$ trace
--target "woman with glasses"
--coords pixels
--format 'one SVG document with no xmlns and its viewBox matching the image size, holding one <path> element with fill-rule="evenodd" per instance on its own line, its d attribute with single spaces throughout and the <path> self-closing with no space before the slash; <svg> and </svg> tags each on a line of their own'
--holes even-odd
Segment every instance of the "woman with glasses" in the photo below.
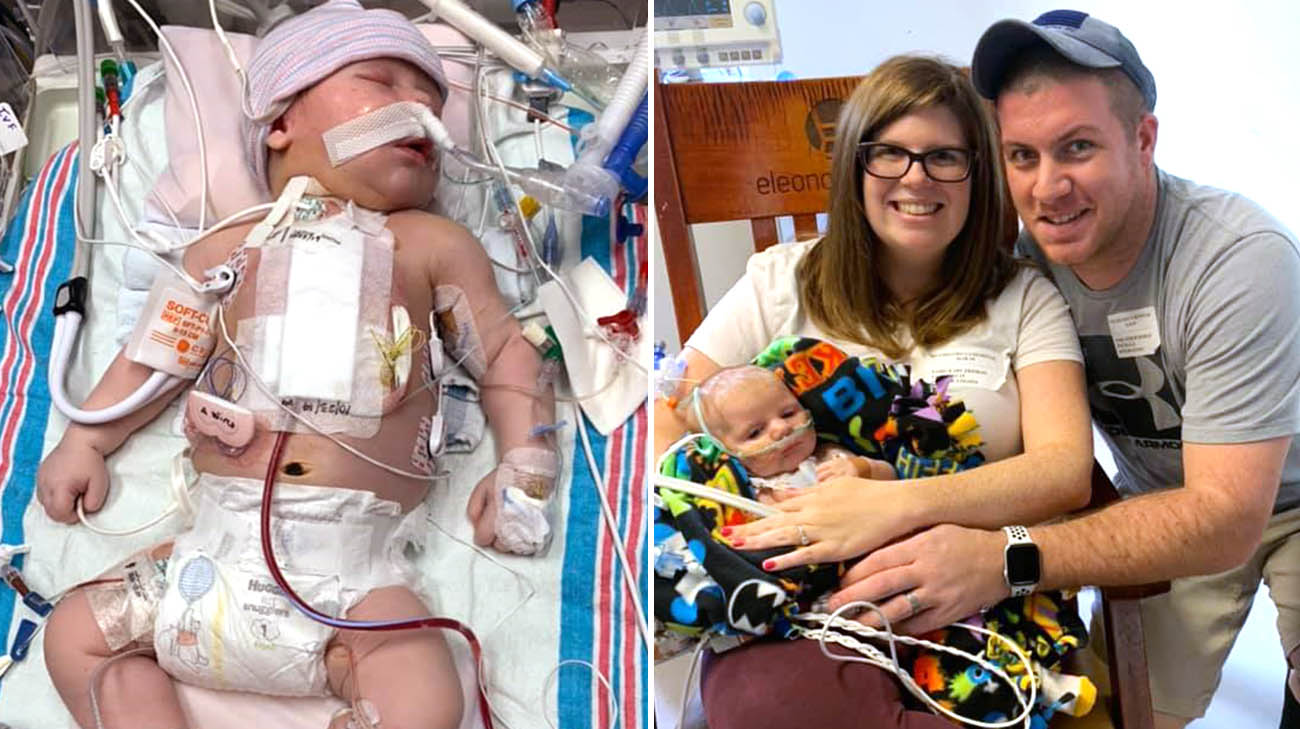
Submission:
<svg viewBox="0 0 1300 729">
<path fill-rule="evenodd" d="M 1010 524 L 1033 524 L 1081 507 L 1088 501 L 1092 449 L 1080 348 L 1066 306 L 1049 281 L 1035 269 L 1014 262 L 1002 171 L 991 114 L 959 67 L 928 57 L 902 56 L 887 60 L 865 79 L 841 108 L 835 137 L 828 232 L 819 240 L 776 246 L 752 257 L 742 278 L 719 302 L 685 344 L 683 382 L 698 382 L 721 367 L 747 362 L 777 336 L 798 335 L 826 339 L 852 355 L 908 364 L 915 379 L 951 375 L 949 392 L 976 415 L 988 463 L 974 470 L 896 481 L 845 478 L 824 482 L 783 502 L 779 514 L 729 530 L 737 548 L 800 547 L 763 565 L 767 569 L 850 560 L 938 523 L 995 529 Z M 937 717 L 899 709 L 896 686 L 879 668 L 829 661 L 812 640 L 753 642 L 707 659 L 702 686 L 710 729 L 803 726 L 951 726 Z M 966 616 L 945 613 L 952 600 L 915 565 L 876 565 L 869 558 L 848 570 L 832 605 L 863 598 L 880 605 L 896 630 L 946 623 Z M 661 451 L 685 430 L 668 406 L 656 408 L 656 447 Z"/>
</svg>

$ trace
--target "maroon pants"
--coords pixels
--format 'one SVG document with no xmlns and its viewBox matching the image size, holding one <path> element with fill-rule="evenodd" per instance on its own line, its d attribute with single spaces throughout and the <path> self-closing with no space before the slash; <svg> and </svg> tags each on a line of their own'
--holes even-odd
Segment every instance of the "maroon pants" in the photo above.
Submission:
<svg viewBox="0 0 1300 729">
<path fill-rule="evenodd" d="M 860 663 L 834 661 L 824 656 L 815 640 L 760 640 L 718 655 L 705 651 L 700 688 L 709 729 L 795 729 L 802 726 L 823 729 L 952 729 L 953 724 L 925 711 L 910 710 L 904 705 L 898 680 L 882 668 Z"/>
</svg>

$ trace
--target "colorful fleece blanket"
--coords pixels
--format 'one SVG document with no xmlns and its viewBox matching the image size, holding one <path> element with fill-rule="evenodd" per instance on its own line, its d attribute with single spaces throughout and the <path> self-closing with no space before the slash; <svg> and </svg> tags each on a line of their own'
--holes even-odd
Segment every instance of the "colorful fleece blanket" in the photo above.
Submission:
<svg viewBox="0 0 1300 729">
<path fill-rule="evenodd" d="M 685 639 L 709 638 L 715 647 L 730 647 L 758 636 L 791 636 L 791 618 L 838 584 L 843 565 L 815 565 L 771 573 L 761 570 L 763 560 L 787 550 L 741 551 L 721 539 L 720 528 L 754 520 L 753 514 L 706 498 L 660 488 L 655 500 L 655 615 L 660 628 L 656 641 L 664 654 L 680 648 Z M 899 478 L 914 478 L 971 469 L 984 463 L 976 419 L 963 403 L 949 396 L 947 377 L 931 383 L 911 378 L 907 367 L 847 355 L 831 343 L 811 338 L 778 338 L 752 361 L 771 370 L 810 412 L 819 438 L 864 456 L 890 462 Z M 1074 600 L 1055 591 L 1004 600 L 972 620 L 1015 640 L 1045 671 L 1058 669 L 1061 658 L 1087 641 Z M 1008 687 L 968 660 L 927 649 L 918 651 L 910 668 L 922 688 L 939 702 L 967 717 L 984 720 L 996 715 L 1015 716 L 1018 708 Z M 660 472 L 752 499 L 756 494 L 743 465 L 710 439 L 701 436 L 665 459 Z M 985 642 L 964 630 L 944 629 L 924 637 L 977 654 L 983 651 L 1009 671 L 1020 664 L 996 639 Z M 1058 693 L 1042 703 L 1038 714 L 1045 717 L 1076 696 L 1063 700 Z"/>
</svg>

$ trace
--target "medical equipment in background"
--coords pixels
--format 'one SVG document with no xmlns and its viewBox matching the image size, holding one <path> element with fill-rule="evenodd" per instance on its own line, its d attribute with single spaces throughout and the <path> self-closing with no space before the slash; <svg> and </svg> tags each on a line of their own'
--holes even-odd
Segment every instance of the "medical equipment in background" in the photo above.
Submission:
<svg viewBox="0 0 1300 729">
<path fill-rule="evenodd" d="M 546 65 L 546 58 L 540 52 L 510 35 L 459 0 L 421 0 L 437 17 L 479 43 L 509 65 L 532 79 L 539 80 L 566 91 L 574 90 L 572 84 Z"/>
<path fill-rule="evenodd" d="M 551 65 L 560 71 L 562 75 L 574 85 L 576 91 L 582 98 L 590 100 L 599 108 L 604 108 L 612 99 L 620 77 L 605 60 L 598 55 L 567 40 L 562 29 L 558 28 L 548 11 L 536 0 L 512 0 L 516 15 L 516 19 L 525 40 L 546 56 Z"/>
<path fill-rule="evenodd" d="M 642 38 L 611 99 L 593 124 L 583 128 L 581 140 L 582 150 L 578 159 L 564 176 L 562 193 L 539 173 L 532 180 L 536 190 L 551 204 L 599 217 L 606 215 L 621 186 L 622 167 L 612 171 L 606 168 L 607 158 L 637 113 L 638 103 L 647 92 L 649 68 L 649 36 L 647 32 Z M 588 97 L 545 65 L 546 59 L 542 52 L 510 36 L 457 0 L 421 0 L 439 17 L 491 50 L 513 67 L 526 75 L 566 90 L 574 90 L 599 108 L 600 100 Z M 525 2 L 517 6 L 525 35 L 538 42 L 542 32 L 552 32 L 554 27 L 548 16 L 533 3 Z M 468 151 L 459 152 L 435 138 L 439 145 L 471 167 L 479 168 Z M 510 170 L 517 176 L 512 180 L 526 187 L 519 170 Z M 628 154 L 624 151 L 618 159 L 623 161 Z M 630 155 L 635 158 L 639 145 Z M 629 160 L 619 162 L 624 168 Z"/>
<path fill-rule="evenodd" d="M 643 199 L 647 183 L 632 167 L 647 137 L 646 90 L 649 62 L 649 34 L 644 29 L 627 73 L 615 74 L 608 63 L 592 64 L 591 83 L 583 83 L 582 64 L 564 60 L 583 57 L 565 42 L 549 16 L 530 26 L 525 35 L 543 30 L 553 35 L 536 43 L 550 42 L 558 57 L 559 71 L 548 66 L 550 56 L 500 30 L 458 0 L 423 0 L 438 16 L 484 45 L 494 55 L 526 75 L 571 91 L 596 107 L 598 117 L 583 140 L 583 163 L 601 174 L 603 186 L 596 195 L 572 184 L 566 170 L 504 167 L 488 139 L 486 151 L 493 164 L 481 160 L 472 150 L 456 146 L 439 120 L 431 114 L 416 117 L 422 133 L 469 168 L 500 179 L 493 193 L 501 199 L 503 213 L 512 208 L 520 215 L 504 216 L 519 235 L 519 253 L 536 260 L 529 263 L 557 279 L 560 250 L 553 216 L 546 215 L 540 250 L 526 221 L 536 213 L 526 214 L 511 185 L 518 185 L 536 203 L 608 216 L 616 199 Z M 78 242 L 94 242 L 82 226 L 94 221 L 95 189 L 99 179 L 133 240 L 125 244 L 151 253 L 174 274 L 173 292 L 182 294 L 176 305 L 203 312 L 234 282 L 232 272 L 222 266 L 207 272 L 203 280 L 195 280 L 162 255 L 179 250 L 135 231 L 121 202 L 114 177 L 127 154 L 116 134 L 134 70 L 127 55 L 133 50 L 125 18 L 115 15 L 112 0 L 101 0 L 94 6 L 114 59 L 100 65 L 103 99 L 96 105 L 92 5 L 88 0 L 72 0 L 76 37 L 81 171 L 76 199 Z M 173 390 L 184 377 L 159 370 L 123 402 L 91 412 L 70 403 L 62 384 L 88 300 L 88 249 L 77 245 L 71 278 L 60 287 L 55 300 L 56 329 L 50 360 L 50 384 L 56 406 L 75 422 L 104 423 L 120 417 Z M 421 627 L 466 628 L 435 618 L 366 625 L 322 616 L 298 598 L 294 605 L 310 617 L 342 628 L 383 630 Z M 208 5 L 215 19 L 218 8 L 264 28 L 284 17 L 287 4 L 251 0 L 257 7 L 241 15 L 229 0 L 212 0 Z M 608 336 L 637 337 L 635 317 L 625 326 L 628 310 L 598 319 L 581 312 L 596 323 L 596 333 L 621 352 Z M 270 464 L 263 508 L 264 528 L 269 524 L 269 505 L 279 451 L 286 436 L 282 432 Z M 266 203 L 241 212 L 213 226 L 199 225 L 203 235 L 270 208 Z M 649 648 L 648 628 L 634 582 L 626 584 L 641 617 L 639 626 Z M 628 294 L 644 310 L 644 261 L 636 289 Z M 579 426 L 593 478 L 599 474 L 578 415 Z M 626 581 L 634 578 L 620 542 L 616 542 Z M 600 488 L 604 517 L 613 531 L 619 531 Z M 264 544 L 268 569 L 279 575 L 269 543 Z M 481 711 L 490 728 L 491 712 L 480 693 Z M 619 216 L 616 222 L 619 232 L 629 232 L 629 225 Z M 562 75 L 573 70 L 580 82 L 572 84 Z M 134 0 L 126 0 L 141 16 L 145 13 Z M 557 369 L 560 355 L 547 359 Z M 194 92 L 185 81 L 192 108 Z M 645 371 L 640 363 L 628 360 L 628 365 Z M 602 83 L 614 91 L 602 94 Z"/>
<path fill-rule="evenodd" d="M 781 43 L 774 14 L 774 0 L 658 0 L 654 5 L 654 30 L 655 66 L 662 70 L 679 70 L 712 67 L 779 63 L 782 59 Z"/>
<path fill-rule="evenodd" d="M 20 150 L 29 143 L 21 122 L 29 104 L 31 88 L 30 75 L 35 57 L 34 22 L 22 0 L 15 3 L 18 12 L 17 16 L 5 2 L 0 1 L 0 237 L 4 232 L 9 210 L 14 203 L 21 185 Z M 12 266 L 0 259 L 0 274 L 12 272 Z"/>
</svg>

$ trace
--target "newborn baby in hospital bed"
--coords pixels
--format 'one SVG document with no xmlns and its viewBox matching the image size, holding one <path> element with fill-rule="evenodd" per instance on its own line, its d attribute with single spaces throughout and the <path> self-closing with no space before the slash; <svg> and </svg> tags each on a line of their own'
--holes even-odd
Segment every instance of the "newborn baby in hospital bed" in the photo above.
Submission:
<svg viewBox="0 0 1300 729">
<path fill-rule="evenodd" d="M 248 104 L 255 117 L 244 125 L 250 166 L 278 203 L 266 220 L 213 231 L 187 249 L 183 269 L 196 281 L 234 277 L 217 299 L 205 300 L 178 278 L 157 281 L 133 344 L 117 356 L 83 407 L 92 409 L 122 400 L 153 372 L 124 354 L 158 345 L 179 363 L 201 369 L 184 409 L 198 485 L 195 525 L 173 543 L 147 550 L 61 601 L 46 627 L 45 656 L 56 688 L 81 726 L 187 727 L 170 678 L 210 687 L 286 695 L 338 695 L 363 710 L 358 725 L 455 727 L 462 713 L 461 689 L 447 645 L 435 631 L 338 632 L 296 611 L 266 569 L 259 537 L 259 508 L 265 488 L 275 488 L 271 543 L 289 584 L 311 607 L 331 615 L 371 621 L 427 616 L 403 552 L 427 527 L 421 507 L 434 471 L 439 439 L 435 378 L 456 362 L 481 381 L 483 405 L 500 452 L 500 466 L 477 485 L 468 506 L 477 542 L 506 551 L 535 554 L 547 542 L 546 503 L 558 471 L 556 456 L 535 427 L 553 421 L 551 396 L 538 391 L 539 360 L 496 291 L 488 259 L 477 241 L 458 225 L 427 213 L 439 175 L 431 142 L 414 136 L 370 147 L 352 134 L 355 158 L 340 163 L 328 151 L 322 137 L 357 118 L 406 101 L 440 112 L 447 91 L 441 62 L 428 42 L 404 16 L 385 10 L 364 11 L 353 0 L 335 0 L 278 26 L 263 40 L 248 67 Z M 89 512 L 102 506 L 108 486 L 104 458 L 166 407 L 166 396 L 121 419 L 99 426 L 72 424 L 38 474 L 38 498 L 52 519 L 75 523 L 77 501 Z M 126 657 L 97 672 L 105 660 L 142 647 L 156 654 Z M 92 678 L 98 679 L 98 714 L 92 708 Z"/>
</svg>

